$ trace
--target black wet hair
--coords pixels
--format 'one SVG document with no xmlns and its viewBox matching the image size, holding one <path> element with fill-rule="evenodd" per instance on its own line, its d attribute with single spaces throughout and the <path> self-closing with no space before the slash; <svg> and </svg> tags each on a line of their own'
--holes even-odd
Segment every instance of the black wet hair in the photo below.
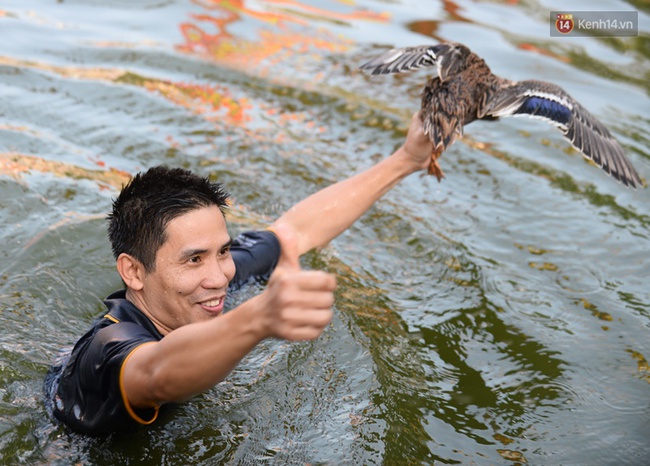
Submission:
<svg viewBox="0 0 650 466">
<path fill-rule="evenodd" d="M 142 263 L 146 271 L 154 271 L 157 252 L 166 240 L 166 227 L 171 220 L 191 211 L 203 207 L 218 206 L 222 214 L 226 212 L 229 195 L 219 183 L 212 182 L 206 177 L 201 177 L 185 169 L 156 166 L 144 172 L 136 174 L 123 188 L 120 194 L 113 202 L 112 211 L 107 217 L 109 238 L 115 260 L 124 252 Z"/>
</svg>

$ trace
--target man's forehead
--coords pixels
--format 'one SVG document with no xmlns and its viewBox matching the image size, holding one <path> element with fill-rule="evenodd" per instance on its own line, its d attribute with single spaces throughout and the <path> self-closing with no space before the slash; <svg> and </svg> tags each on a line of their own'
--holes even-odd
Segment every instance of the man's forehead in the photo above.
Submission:
<svg viewBox="0 0 650 466">
<path fill-rule="evenodd" d="M 220 209 L 216 206 L 211 206 L 192 210 L 182 214 L 169 221 L 165 229 L 165 243 L 179 241 L 183 242 L 203 238 L 210 241 L 222 241 L 227 242 L 230 238 L 224 216 Z"/>
</svg>

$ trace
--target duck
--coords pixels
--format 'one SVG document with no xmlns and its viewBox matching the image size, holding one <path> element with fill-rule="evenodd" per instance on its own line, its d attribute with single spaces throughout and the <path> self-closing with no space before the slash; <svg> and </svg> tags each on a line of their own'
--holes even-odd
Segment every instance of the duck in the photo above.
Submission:
<svg viewBox="0 0 650 466">
<path fill-rule="evenodd" d="M 441 154 L 458 139 L 462 137 L 464 126 L 476 120 L 493 120 L 509 116 L 525 116 L 543 120 L 557 127 L 574 147 L 608 174 L 627 187 L 636 188 L 643 185 L 639 175 L 626 155 L 622 147 L 603 124 L 559 86 L 549 82 L 538 80 L 511 81 L 493 74 L 486 62 L 462 43 L 444 42 L 434 45 L 425 45 L 391 49 L 359 65 L 360 69 L 373 75 L 393 74 L 434 67 L 436 72 L 429 80 L 422 90 L 420 115 L 424 132 L 430 139 L 434 147 L 427 172 L 441 181 L 444 175 L 438 160 Z"/>
</svg>

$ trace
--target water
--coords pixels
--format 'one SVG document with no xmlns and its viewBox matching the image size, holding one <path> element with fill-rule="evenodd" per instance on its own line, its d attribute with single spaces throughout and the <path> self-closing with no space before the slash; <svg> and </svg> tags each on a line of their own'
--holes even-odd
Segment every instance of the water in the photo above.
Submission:
<svg viewBox="0 0 650 466">
<path fill-rule="evenodd" d="M 415 174 L 386 196 L 351 229 L 326 248 L 306 255 L 303 265 L 336 273 L 339 281 L 335 319 L 322 337 L 313 343 L 263 342 L 224 383 L 180 406 L 162 423 L 134 435 L 92 440 L 68 433 L 47 418 L 41 400 L 42 377 L 59 349 L 74 342 L 101 309 L 101 299 L 119 286 L 102 219 L 123 182 L 136 171 L 161 163 L 189 168 L 223 181 L 235 196 L 229 223 L 233 234 L 248 227 L 263 227 L 299 199 L 390 154 L 400 143 L 427 73 L 371 78 L 354 70 L 360 62 L 386 47 L 459 40 L 484 57 L 496 73 L 513 79 L 544 78 L 562 86 L 611 129 L 644 179 L 650 175 L 649 10 L 644 2 L 602 1 L 599 10 L 639 10 L 640 38 L 550 38 L 548 11 L 583 7 L 560 1 L 493 2 L 335 1 L 266 2 L 174 1 L 8 1 L 0 3 L 0 214 L 3 224 L 0 251 L 0 457 L 3 464 L 549 464 L 617 465 L 650 463 L 650 259 L 650 190 L 627 190 L 583 159 L 548 124 L 520 119 L 474 123 L 441 160 L 447 178 L 441 183 Z"/>
</svg>

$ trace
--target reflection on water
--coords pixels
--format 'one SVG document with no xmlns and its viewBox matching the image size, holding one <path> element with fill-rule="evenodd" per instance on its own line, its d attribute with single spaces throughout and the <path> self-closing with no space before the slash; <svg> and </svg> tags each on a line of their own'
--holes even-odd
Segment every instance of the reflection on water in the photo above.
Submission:
<svg viewBox="0 0 650 466">
<path fill-rule="evenodd" d="M 0 440 L 1 456 L 13 464 L 306 464 L 645 464 L 650 458 L 650 381 L 648 333 L 650 327 L 648 190 L 628 191 L 585 161 L 543 122 L 477 122 L 466 128 L 466 137 L 443 155 L 447 178 L 441 183 L 413 175 L 328 248 L 305 256 L 304 266 L 327 269 L 340 277 L 335 320 L 322 338 L 312 343 L 265 342 L 250 355 L 224 384 L 176 408 L 166 421 L 134 435 L 92 440 L 70 435 L 47 419 L 41 401 L 41 379 L 58 349 L 73 342 L 99 311 L 101 299 L 119 286 L 102 221 L 118 188 L 136 171 L 160 163 L 190 168 L 224 182 L 234 194 L 229 228 L 262 227 L 297 200 L 386 156 L 401 143 L 409 116 L 418 105 L 423 73 L 378 79 L 356 72 L 358 64 L 381 49 L 446 40 L 462 41 L 486 59 L 495 73 L 515 79 L 539 78 L 560 84 L 610 128 L 644 178 L 649 173 L 648 54 L 648 12 L 640 10 L 641 35 L 636 38 L 549 38 L 548 13 L 566 6 L 537 2 L 431 2 L 426 11 L 411 1 L 329 0 L 110 2 L 36 2 L 21 0 L 0 5 L 0 26 L 7 40 L 0 44 L 0 210 L 3 221 L 0 284 Z M 641 9 L 645 6 L 611 1 L 603 9 Z M 233 306 L 257 292 L 253 288 L 228 305 Z"/>
</svg>

